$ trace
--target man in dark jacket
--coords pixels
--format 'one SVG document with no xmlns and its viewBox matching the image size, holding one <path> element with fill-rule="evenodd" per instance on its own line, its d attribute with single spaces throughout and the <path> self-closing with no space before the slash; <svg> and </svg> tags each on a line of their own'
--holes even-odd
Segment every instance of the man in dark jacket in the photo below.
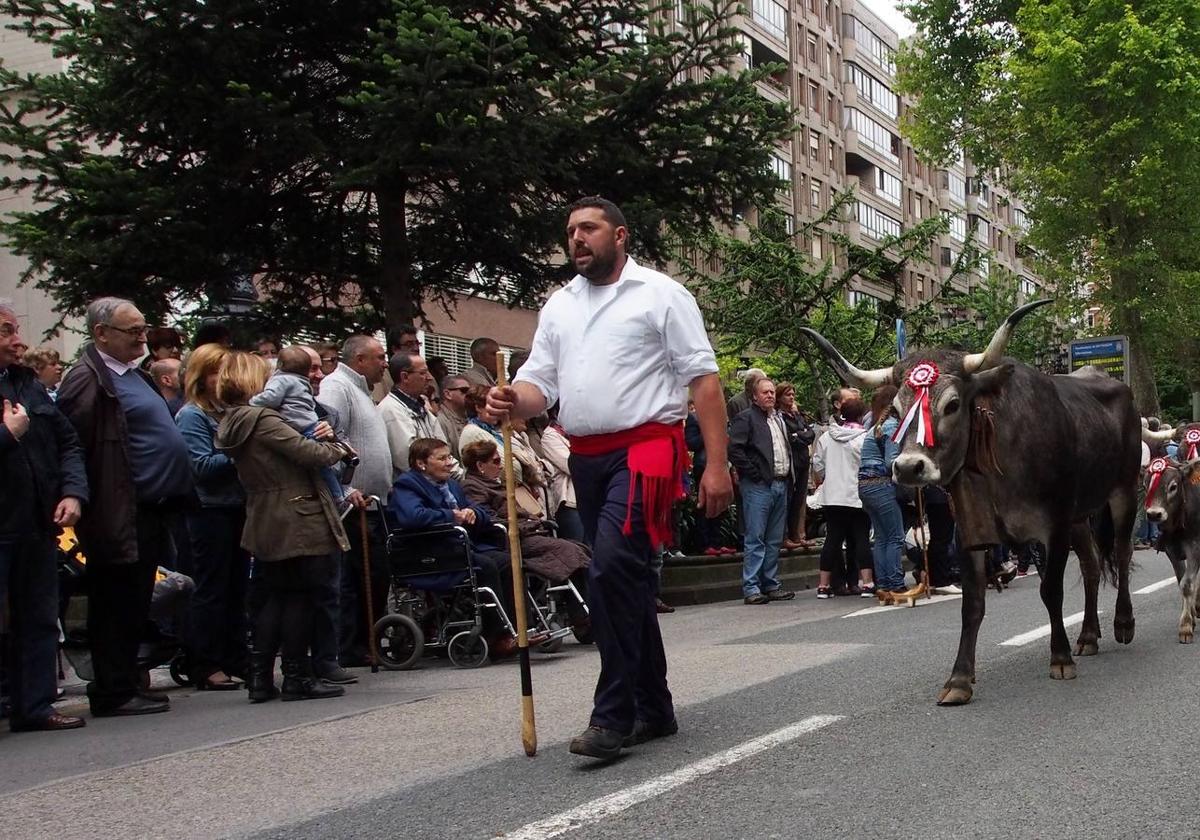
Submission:
<svg viewBox="0 0 1200 840">
<path fill-rule="evenodd" d="M 744 602 L 749 605 L 762 605 L 774 600 L 786 600 L 796 597 L 794 592 L 783 589 L 778 579 L 779 553 L 784 535 L 789 494 L 793 481 L 793 459 L 787 431 L 782 415 L 775 410 L 775 385 L 770 379 L 760 378 L 755 385 L 752 406 L 732 419 L 729 429 L 729 459 L 738 472 L 744 510 L 745 530 L 743 576 Z"/>
<path fill-rule="evenodd" d="M 75 525 L 88 498 L 88 488 L 80 443 L 70 423 L 61 415 L 32 371 L 18 364 L 19 329 L 16 314 L 10 307 L 0 302 L 0 395 L 3 415 L 0 424 L 0 564 L 0 609 L 7 598 L 10 609 L 14 656 L 9 664 L 12 705 L 11 731 L 59 730 L 84 726 L 84 719 L 58 714 L 51 705 L 57 694 L 56 665 L 58 597 L 55 540 L 59 528 Z"/>
<path fill-rule="evenodd" d="M 118 716 L 165 712 L 169 708 L 166 695 L 144 690 L 137 664 L 138 645 L 147 619 L 157 566 L 172 556 L 171 520 L 193 493 L 192 473 L 186 444 L 161 394 L 136 362 L 144 353 L 147 328 L 144 317 L 132 302 L 116 298 L 100 298 L 89 305 L 85 322 L 94 342 L 87 346 L 80 361 L 68 371 L 59 390 L 58 407 L 72 422 L 84 447 L 91 494 L 89 508 L 78 529 L 81 545 L 88 559 L 88 633 L 96 679 L 87 686 L 91 710 L 95 716 Z"/>
</svg>

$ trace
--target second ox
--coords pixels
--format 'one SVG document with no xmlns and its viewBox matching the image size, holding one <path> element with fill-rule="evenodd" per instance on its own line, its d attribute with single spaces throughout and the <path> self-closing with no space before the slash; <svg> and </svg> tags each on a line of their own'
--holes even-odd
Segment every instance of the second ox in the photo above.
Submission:
<svg viewBox="0 0 1200 840">
<path fill-rule="evenodd" d="M 1181 590 L 1182 608 L 1178 630 L 1179 643 L 1193 643 L 1198 609 L 1200 609 L 1200 424 L 1193 423 L 1186 426 L 1178 453 L 1179 462 L 1163 457 L 1154 458 L 1149 464 L 1144 478 L 1146 514 L 1149 520 L 1158 524 L 1161 532 L 1161 547 L 1168 555 Z M 1173 429 L 1159 432 L 1142 432 L 1147 444 L 1164 443 L 1173 436 Z"/>
<path fill-rule="evenodd" d="M 1140 422 L 1128 387 L 1091 367 L 1066 375 L 1049 376 L 1004 354 L 1013 330 L 1028 313 L 1051 301 L 1041 299 L 1016 309 L 998 329 L 982 354 L 947 349 L 915 350 L 889 369 L 861 370 L 850 364 L 820 333 L 804 328 L 846 383 L 864 389 L 891 383 L 900 388 L 894 406 L 902 422 L 896 437 L 901 450 L 893 466 L 893 480 L 912 487 L 939 485 L 951 494 L 962 550 L 962 626 L 957 659 L 937 698 L 940 705 L 963 705 L 972 699 L 978 633 L 984 614 L 986 550 L 994 545 L 1039 542 L 1047 547 L 1047 569 L 1039 590 L 1051 625 L 1050 676 L 1055 679 L 1073 679 L 1077 674 L 1063 620 L 1063 578 L 1069 550 L 1077 551 L 1085 583 L 1085 616 L 1074 652 L 1078 655 L 1096 655 L 1100 633 L 1097 604 L 1102 562 L 1118 589 L 1113 634 L 1119 643 L 1130 644 L 1135 634 L 1128 578 L 1140 459 Z"/>
</svg>

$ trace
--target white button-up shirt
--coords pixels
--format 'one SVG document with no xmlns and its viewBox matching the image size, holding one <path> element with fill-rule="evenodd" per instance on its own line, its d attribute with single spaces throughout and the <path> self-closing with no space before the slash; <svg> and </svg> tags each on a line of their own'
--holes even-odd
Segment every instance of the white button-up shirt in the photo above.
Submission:
<svg viewBox="0 0 1200 840">
<path fill-rule="evenodd" d="M 786 477 L 791 471 L 789 444 L 786 431 L 782 417 L 777 410 L 773 410 L 767 417 L 767 422 L 772 438 L 774 477 L 779 478 Z"/>
<path fill-rule="evenodd" d="M 628 259 L 612 294 L 592 312 L 588 279 L 579 275 L 552 295 L 541 312 L 529 359 L 522 365 L 514 381 L 531 383 L 541 391 L 549 404 L 559 401 L 559 423 L 571 435 L 588 435 L 623 431 L 649 422 L 676 423 L 685 420 L 688 384 L 697 377 L 718 372 L 715 356 L 694 297 L 680 282 Z"/>
</svg>

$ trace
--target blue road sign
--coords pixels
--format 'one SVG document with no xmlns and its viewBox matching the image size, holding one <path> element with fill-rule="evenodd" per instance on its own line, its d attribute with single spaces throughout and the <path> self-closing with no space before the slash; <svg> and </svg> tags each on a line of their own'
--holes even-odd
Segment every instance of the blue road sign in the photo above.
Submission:
<svg viewBox="0 0 1200 840">
<path fill-rule="evenodd" d="M 1109 375 L 1128 383 L 1128 357 L 1129 353 L 1127 336 L 1110 336 L 1098 338 L 1070 341 L 1069 355 L 1071 372 L 1087 365 L 1094 366 L 1104 371 Z"/>
</svg>

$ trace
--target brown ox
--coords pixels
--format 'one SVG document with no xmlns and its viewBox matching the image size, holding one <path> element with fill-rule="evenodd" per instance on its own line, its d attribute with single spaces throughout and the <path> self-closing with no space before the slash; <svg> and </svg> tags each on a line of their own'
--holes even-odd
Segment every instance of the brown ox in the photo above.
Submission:
<svg viewBox="0 0 1200 840">
<path fill-rule="evenodd" d="M 890 368 L 865 372 L 851 365 L 817 332 L 803 329 L 824 351 L 842 380 L 859 388 L 874 388 L 889 382 L 901 387 L 894 407 L 904 419 L 924 392 L 928 408 L 925 436 L 918 440 L 919 421 L 911 423 L 899 441 L 901 452 L 893 466 L 893 480 L 911 486 L 940 485 L 951 493 L 964 559 L 962 565 L 963 600 L 960 644 L 951 675 L 939 693 L 939 705 L 965 704 L 972 698 L 978 630 L 984 615 L 985 549 L 998 544 L 1020 545 L 1035 540 L 1047 547 L 1047 568 L 1040 590 L 1051 623 L 1051 678 L 1074 679 L 1076 672 L 1062 614 L 1064 568 L 1071 547 L 1078 553 L 1085 583 L 1085 616 L 1075 649 L 1077 656 L 1097 654 L 1100 634 L 1097 606 L 1101 554 L 1118 591 L 1113 635 L 1120 644 L 1133 641 L 1134 625 L 1128 579 L 1140 457 L 1140 424 L 1128 386 L 1090 367 L 1059 377 L 1046 375 L 1003 354 L 1013 329 L 1028 312 L 1051 301 L 1032 302 L 1014 311 L 995 333 L 984 353 L 965 354 L 951 349 L 916 350 Z M 934 367 L 938 375 L 927 390 L 914 385 L 926 379 Z"/>
<path fill-rule="evenodd" d="M 1144 476 L 1146 513 L 1149 520 L 1158 524 L 1162 535 L 1161 544 L 1172 564 L 1181 592 L 1182 608 L 1178 631 L 1179 642 L 1185 644 L 1193 643 L 1197 612 L 1200 607 L 1200 501 L 1200 458 L 1181 463 L 1164 458 L 1155 458 Z M 1190 453 L 1189 442 L 1185 439 L 1180 442 L 1179 457 L 1186 460 Z M 1183 430 L 1185 437 L 1189 430 L 1200 429 L 1200 424 L 1192 423 Z M 1169 432 L 1159 432 L 1159 440 L 1165 440 Z M 1149 438 L 1156 433 L 1144 432 L 1143 437 Z"/>
</svg>

